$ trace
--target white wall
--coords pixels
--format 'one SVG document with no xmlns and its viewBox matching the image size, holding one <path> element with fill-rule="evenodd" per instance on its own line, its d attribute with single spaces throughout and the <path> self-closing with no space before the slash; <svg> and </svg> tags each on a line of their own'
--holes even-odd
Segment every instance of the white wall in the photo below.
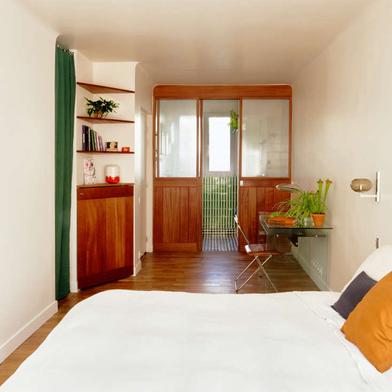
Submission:
<svg viewBox="0 0 392 392">
<path fill-rule="evenodd" d="M 0 166 L 2 170 L 2 182 L 0 196 L 0 362 L 58 309 L 55 299 L 54 217 L 54 82 L 56 33 L 46 28 L 15 1 L 2 2 L 0 18 L 0 29 L 2 57 L 0 64 L 0 129 L 3 148 L 0 157 Z"/>
<path fill-rule="evenodd" d="M 392 212 L 392 156 L 391 152 L 392 140 L 392 52 L 389 47 L 392 37 L 392 1 L 380 0 L 374 2 L 352 21 L 350 25 L 312 62 L 299 74 L 293 86 L 294 96 L 294 179 L 304 186 L 313 187 L 317 178 L 331 178 L 334 182 L 330 197 L 330 217 L 335 228 L 330 239 L 330 259 L 328 284 L 333 289 L 341 289 L 361 262 L 375 247 L 376 237 L 380 237 L 381 244 L 392 243 L 392 231 L 389 223 Z M 377 169 L 382 173 L 382 201 L 378 205 L 371 199 L 361 199 L 350 188 L 351 179 L 358 177 L 367 177 L 373 180 Z"/>
<path fill-rule="evenodd" d="M 135 89 L 135 62 L 92 62 L 90 66 L 92 67 L 92 82 L 98 84 L 133 90 Z M 83 184 L 83 159 L 87 157 L 94 158 L 98 183 L 104 183 L 104 167 L 108 164 L 118 164 L 120 167 L 120 174 L 121 182 L 132 183 L 135 181 L 134 170 L 134 156 L 130 155 L 112 154 L 108 155 L 100 154 L 88 155 L 82 154 L 78 154 L 77 158 L 78 162 L 77 175 L 78 184 Z M 133 151 L 135 142 L 134 131 L 134 124 L 93 124 L 92 128 L 100 134 L 104 141 L 117 141 L 120 149 L 124 146 L 129 146 Z M 134 94 L 117 94 L 105 96 L 119 103 L 119 108 L 109 117 L 121 119 L 134 119 L 135 115 L 135 99 Z M 89 96 L 86 90 L 78 88 L 78 97 L 77 114 L 86 116 L 86 107 L 84 98 Z M 77 120 L 76 131 L 79 142 L 76 148 L 81 148 L 81 127 L 84 122 Z M 91 96 L 96 100 L 100 95 Z M 78 73 L 77 75 L 78 81 L 82 81 Z M 86 69 L 85 65 L 82 69 Z"/>
<path fill-rule="evenodd" d="M 153 83 L 148 74 L 140 63 L 136 66 L 135 103 L 135 200 L 135 257 L 137 270 L 141 267 L 140 258 L 146 251 L 152 251 L 152 164 L 151 166 L 152 157 L 150 148 L 152 144 L 152 97 Z"/>
</svg>

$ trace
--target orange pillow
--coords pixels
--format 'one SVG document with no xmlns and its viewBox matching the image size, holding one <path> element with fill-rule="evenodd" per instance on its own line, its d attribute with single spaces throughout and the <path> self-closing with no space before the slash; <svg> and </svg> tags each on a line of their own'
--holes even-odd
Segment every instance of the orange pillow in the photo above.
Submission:
<svg viewBox="0 0 392 392">
<path fill-rule="evenodd" d="M 392 367 L 392 271 L 371 288 L 368 292 L 351 313 L 342 328 L 342 331 L 348 340 L 355 344 L 365 356 L 380 372 L 384 372 Z"/>
</svg>

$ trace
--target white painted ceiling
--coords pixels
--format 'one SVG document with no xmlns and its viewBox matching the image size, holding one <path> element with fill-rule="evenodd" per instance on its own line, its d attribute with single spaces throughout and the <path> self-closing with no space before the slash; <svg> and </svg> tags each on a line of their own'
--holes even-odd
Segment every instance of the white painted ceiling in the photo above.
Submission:
<svg viewBox="0 0 392 392">
<path fill-rule="evenodd" d="M 157 83 L 225 83 L 229 84 L 266 83 L 291 83 L 301 68 L 314 58 L 344 27 L 364 6 L 374 0 L 20 0 L 38 16 L 59 33 L 59 41 L 70 48 L 78 49 L 93 61 L 140 61 Z"/>
</svg>

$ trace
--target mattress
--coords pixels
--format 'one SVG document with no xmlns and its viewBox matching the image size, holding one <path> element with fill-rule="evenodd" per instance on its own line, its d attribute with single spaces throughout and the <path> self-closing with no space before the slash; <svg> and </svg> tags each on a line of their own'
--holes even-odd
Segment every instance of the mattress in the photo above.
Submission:
<svg viewBox="0 0 392 392">
<path fill-rule="evenodd" d="M 379 373 L 339 331 L 344 320 L 330 307 L 339 294 L 328 292 L 293 292 L 273 294 L 200 294 L 114 290 L 100 293 L 78 304 L 70 311 L 36 351 L 23 363 L 12 377 L 0 388 L 0 392 L 104 392 L 124 391 L 147 392 L 228 392 L 232 391 L 259 392 L 281 392 L 290 391 L 329 392 L 392 391 L 392 372 Z"/>
</svg>

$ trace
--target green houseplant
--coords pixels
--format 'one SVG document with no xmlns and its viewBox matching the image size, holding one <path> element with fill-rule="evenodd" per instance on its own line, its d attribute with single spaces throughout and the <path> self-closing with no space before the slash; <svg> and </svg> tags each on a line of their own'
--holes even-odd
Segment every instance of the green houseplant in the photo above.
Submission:
<svg viewBox="0 0 392 392">
<path fill-rule="evenodd" d="M 310 202 L 310 206 L 311 214 L 315 227 L 319 227 L 323 225 L 325 220 L 325 215 L 327 211 L 327 198 L 328 194 L 332 181 L 328 179 L 324 181 L 320 179 L 317 181 L 318 187 L 317 191 L 313 193 Z"/>
<path fill-rule="evenodd" d="M 230 113 L 230 122 L 229 124 L 231 129 L 233 133 L 236 133 L 238 130 L 239 126 L 238 117 L 239 119 L 238 113 L 233 110 L 231 110 Z"/>
<path fill-rule="evenodd" d="M 119 106 L 119 104 L 112 100 L 107 100 L 103 99 L 105 98 L 99 97 L 99 99 L 95 101 L 87 98 L 85 98 L 87 102 L 87 113 L 89 117 L 93 116 L 94 117 L 101 118 L 106 117 L 109 113 L 113 113 Z"/>
<path fill-rule="evenodd" d="M 300 224 L 304 224 L 305 220 L 311 217 L 315 226 L 319 227 L 323 225 L 325 218 L 325 214 L 327 210 L 327 198 L 330 186 L 333 182 L 328 179 L 325 181 L 321 180 L 317 180 L 318 188 L 316 192 L 310 191 L 305 191 L 300 189 L 296 189 L 291 199 L 279 203 L 277 207 L 278 211 L 270 215 L 273 217 L 282 217 L 291 218 Z"/>
<path fill-rule="evenodd" d="M 311 217 L 311 204 L 312 192 L 304 191 L 297 191 L 291 199 L 279 203 L 277 207 L 279 210 L 271 215 L 273 217 L 281 216 L 287 218 L 285 223 L 289 224 L 293 224 L 296 220 L 300 224 L 304 224 L 305 219 Z"/>
</svg>

